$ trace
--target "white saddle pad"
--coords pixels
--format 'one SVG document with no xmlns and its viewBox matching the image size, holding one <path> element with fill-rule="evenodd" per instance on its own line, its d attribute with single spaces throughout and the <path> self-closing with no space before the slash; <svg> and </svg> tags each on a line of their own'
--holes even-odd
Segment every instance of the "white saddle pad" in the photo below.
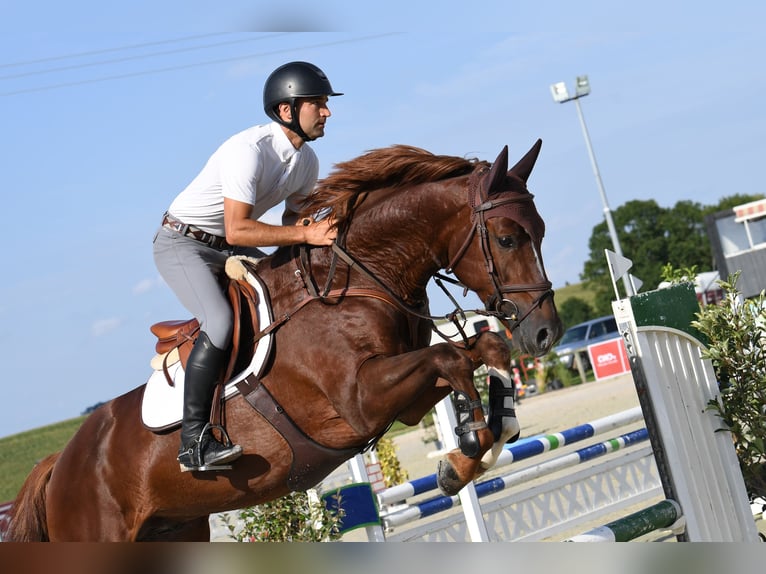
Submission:
<svg viewBox="0 0 766 574">
<path fill-rule="evenodd" d="M 171 387 L 162 369 L 163 356 L 155 356 L 151 362 L 153 370 L 145 386 L 141 412 L 143 424 L 151 430 L 158 431 L 168 429 L 180 423 L 182 417 L 184 388 L 184 372 L 177 353 L 173 357 L 172 350 L 168 360 L 168 371 L 174 383 Z M 238 393 L 236 384 L 252 373 L 259 374 L 269 352 L 272 334 L 260 338 L 251 363 L 240 373 L 235 375 L 226 383 L 224 395 L 227 398 Z M 253 287 L 258 295 L 257 312 L 261 328 L 271 324 L 272 318 L 264 288 L 259 279 L 247 272 L 244 277 Z"/>
</svg>

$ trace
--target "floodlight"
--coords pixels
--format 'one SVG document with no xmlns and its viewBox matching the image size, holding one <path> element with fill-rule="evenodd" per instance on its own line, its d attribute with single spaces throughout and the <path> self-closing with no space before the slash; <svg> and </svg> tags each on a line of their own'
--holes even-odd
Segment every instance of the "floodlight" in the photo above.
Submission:
<svg viewBox="0 0 766 574">
<path fill-rule="evenodd" d="M 590 93 L 590 87 L 587 75 L 577 76 L 576 81 L 576 96 L 579 97 L 587 95 Z"/>
<path fill-rule="evenodd" d="M 568 101 L 569 97 L 567 87 L 565 82 L 559 82 L 551 85 L 550 87 L 553 98 L 556 102 L 561 103 Z"/>
</svg>

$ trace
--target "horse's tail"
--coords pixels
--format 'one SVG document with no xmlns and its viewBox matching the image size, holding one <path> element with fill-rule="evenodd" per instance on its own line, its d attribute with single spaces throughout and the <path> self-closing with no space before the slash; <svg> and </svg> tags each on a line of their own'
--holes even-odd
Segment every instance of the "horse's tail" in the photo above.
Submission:
<svg viewBox="0 0 766 574">
<path fill-rule="evenodd" d="M 10 521 L 4 540 L 11 542 L 42 542 L 49 541 L 46 511 L 46 490 L 55 464 L 60 453 L 54 453 L 41 460 L 32 470 L 24 483 L 15 500 L 10 513 Z"/>
</svg>

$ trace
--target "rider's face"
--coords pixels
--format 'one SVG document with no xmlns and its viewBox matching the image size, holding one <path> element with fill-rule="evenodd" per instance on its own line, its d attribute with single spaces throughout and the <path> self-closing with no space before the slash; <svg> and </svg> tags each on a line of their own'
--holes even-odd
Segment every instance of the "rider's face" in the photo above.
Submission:
<svg viewBox="0 0 766 574">
<path fill-rule="evenodd" d="M 328 105 L 328 96 L 319 96 L 310 98 L 299 98 L 296 102 L 296 107 L 299 118 L 300 126 L 309 138 L 314 139 L 324 136 L 325 122 L 331 115 Z"/>
</svg>

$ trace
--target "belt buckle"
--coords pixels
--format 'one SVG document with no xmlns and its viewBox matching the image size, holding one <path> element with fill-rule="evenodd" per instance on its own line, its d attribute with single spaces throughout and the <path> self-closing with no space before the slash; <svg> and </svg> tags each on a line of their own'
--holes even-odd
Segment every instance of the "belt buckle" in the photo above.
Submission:
<svg viewBox="0 0 766 574">
<path fill-rule="evenodd" d="M 169 229 L 182 234 L 181 230 L 183 226 L 184 225 L 179 222 L 166 219 L 166 220 L 163 225 L 165 227 Z"/>
</svg>

